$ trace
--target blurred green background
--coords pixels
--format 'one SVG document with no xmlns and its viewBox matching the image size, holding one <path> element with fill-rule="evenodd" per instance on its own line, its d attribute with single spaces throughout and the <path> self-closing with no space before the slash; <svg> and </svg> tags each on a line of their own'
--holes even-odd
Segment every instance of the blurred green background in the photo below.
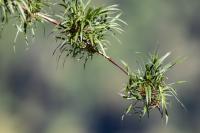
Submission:
<svg viewBox="0 0 200 133">
<path fill-rule="evenodd" d="M 189 82 L 176 87 L 180 98 L 187 108 L 187 111 L 182 110 L 180 106 L 172 98 L 172 103 L 169 108 L 169 113 L 170 117 L 168 126 L 164 126 L 157 111 L 152 112 L 149 119 L 145 118 L 139 121 L 135 115 L 125 117 L 125 120 L 121 121 L 121 116 L 128 104 L 118 94 L 127 81 L 127 77 L 121 72 L 101 57 L 96 56 L 93 60 L 88 62 L 84 71 L 83 64 L 67 57 L 65 68 L 60 65 L 57 69 L 57 57 L 52 54 L 57 45 L 52 35 L 48 35 L 53 27 L 47 24 L 40 26 L 35 40 L 27 47 L 21 34 L 16 44 L 16 53 L 13 52 L 13 41 L 16 31 L 12 24 L 7 25 L 0 40 L 0 132 L 3 133 L 134 133 L 169 133 L 173 132 L 180 133 L 196 133 L 200 132 L 200 103 L 199 90 L 200 68 L 200 52 L 200 17 L 199 13 L 200 5 L 200 0 L 169 0 L 165 1 L 157 0 L 112 0 L 108 1 L 104 0 L 93 0 L 93 5 L 105 5 L 118 3 L 123 11 L 123 18 L 129 25 L 124 27 L 125 33 L 117 37 L 123 42 L 120 45 L 116 40 L 111 40 L 112 44 L 107 53 L 120 63 L 121 59 L 127 62 L 134 71 L 137 67 L 136 61 L 146 57 L 134 53 L 138 52 L 146 54 L 153 52 L 158 46 L 161 54 L 172 51 L 171 59 L 178 57 L 188 57 L 183 63 L 179 64 L 172 70 L 168 73 L 169 81 L 180 80 L 185 80 Z M 47 35 L 43 35 L 43 28 L 45 27 Z"/>
</svg>

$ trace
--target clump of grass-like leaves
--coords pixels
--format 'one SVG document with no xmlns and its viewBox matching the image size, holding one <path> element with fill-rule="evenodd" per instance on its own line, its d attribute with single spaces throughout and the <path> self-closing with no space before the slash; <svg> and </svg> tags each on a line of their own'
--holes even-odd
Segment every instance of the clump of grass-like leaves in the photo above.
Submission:
<svg viewBox="0 0 200 133">
<path fill-rule="evenodd" d="M 36 15 L 35 14 L 39 12 L 40 12 L 41 8 L 47 4 L 46 0 L 42 1 L 44 0 L 0 0 L 0 19 L 1 24 L 4 24 L 8 22 L 10 18 L 15 18 L 15 26 L 16 26 L 18 31 L 17 32 L 15 40 L 16 40 L 17 37 L 19 32 L 24 32 L 25 36 L 27 35 L 27 29 L 31 29 L 31 34 L 34 35 L 35 35 L 34 30 L 34 24 L 37 22 L 41 22 L 40 18 Z"/>
<path fill-rule="evenodd" d="M 122 96 L 124 98 L 132 102 L 131 103 L 130 105 L 127 109 L 125 113 L 125 115 L 132 112 L 132 113 L 139 114 L 140 117 L 144 117 L 146 113 L 149 116 L 150 111 L 154 109 L 158 109 L 161 114 L 162 118 L 164 115 L 167 123 L 168 119 L 168 115 L 167 106 L 169 103 L 169 97 L 174 96 L 177 101 L 183 106 L 183 105 L 177 97 L 177 95 L 176 90 L 171 86 L 175 83 L 170 84 L 166 83 L 167 76 L 166 78 L 166 72 L 172 68 L 177 62 L 177 61 L 167 63 L 167 64 L 164 63 L 165 59 L 171 54 L 169 53 L 165 54 L 163 57 L 159 57 L 158 53 L 156 52 L 150 56 L 148 63 L 144 64 L 144 66 L 139 69 L 135 72 L 130 72 L 130 70 L 126 64 L 124 63 L 126 67 L 129 74 L 129 80 L 127 85 L 123 91 Z M 180 82 L 182 81 L 178 82 L 176 83 L 182 83 Z"/>
<path fill-rule="evenodd" d="M 75 57 L 79 59 L 85 58 L 85 62 L 96 53 L 100 52 L 106 55 L 105 49 L 106 49 L 109 42 L 106 38 L 106 35 L 110 33 L 110 34 L 114 36 L 115 32 L 119 33 L 123 32 L 119 23 L 120 22 L 126 24 L 125 22 L 120 19 L 121 13 L 119 12 L 118 5 L 113 5 L 105 7 L 90 7 L 90 0 L 86 1 L 88 2 L 83 2 L 83 0 L 63 0 L 63 4 L 59 4 L 65 9 L 63 15 L 58 17 L 62 18 L 61 19 L 61 27 L 60 24 L 57 28 L 58 34 L 56 38 L 61 41 L 61 43 L 55 51 L 58 50 L 61 54 L 65 53 L 67 58 L 67 56 L 70 56 Z"/>
</svg>

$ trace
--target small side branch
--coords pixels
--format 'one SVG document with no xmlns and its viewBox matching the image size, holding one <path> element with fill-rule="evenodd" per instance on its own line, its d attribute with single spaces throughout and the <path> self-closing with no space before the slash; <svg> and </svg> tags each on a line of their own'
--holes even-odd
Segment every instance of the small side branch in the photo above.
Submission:
<svg viewBox="0 0 200 133">
<path fill-rule="evenodd" d="M 64 28 L 66 27 L 62 25 L 60 21 L 59 23 L 59 21 L 49 17 L 50 16 L 48 16 L 44 14 L 39 12 L 40 13 L 36 13 L 37 16 L 47 21 L 48 22 L 52 23 L 54 25 L 59 26 L 63 28 Z"/>
<path fill-rule="evenodd" d="M 36 13 L 37 16 L 44 19 L 45 20 L 55 25 L 60 25 L 60 21 L 59 23 L 58 21 L 54 19 L 49 17 L 46 15 L 42 13 Z"/>
<path fill-rule="evenodd" d="M 118 64 L 110 57 L 109 57 L 98 51 L 97 53 L 102 56 L 115 66 L 123 72 L 124 74 L 129 75 L 127 71 Z"/>
</svg>

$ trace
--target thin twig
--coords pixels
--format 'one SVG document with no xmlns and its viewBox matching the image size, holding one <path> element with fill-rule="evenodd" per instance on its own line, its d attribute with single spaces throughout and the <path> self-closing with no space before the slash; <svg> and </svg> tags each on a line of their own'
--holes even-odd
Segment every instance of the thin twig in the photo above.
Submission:
<svg viewBox="0 0 200 133">
<path fill-rule="evenodd" d="M 36 13 L 37 16 L 42 18 L 47 21 L 50 22 L 55 25 L 61 25 L 59 24 L 61 23 L 56 20 L 51 18 L 44 14 L 39 12 L 40 13 Z"/>
<path fill-rule="evenodd" d="M 97 53 L 102 56 L 106 59 L 111 63 L 121 70 L 121 71 L 127 75 L 128 75 L 128 72 L 118 64 L 110 57 L 105 55 L 102 53 L 98 51 Z"/>
<path fill-rule="evenodd" d="M 49 17 L 49 16 L 46 15 L 42 13 L 39 12 L 35 14 L 37 15 L 37 16 L 41 18 L 42 18 L 48 22 L 49 22 L 57 26 L 59 26 L 63 28 L 67 28 L 60 23 L 62 22 L 59 22 L 59 21 Z"/>
</svg>

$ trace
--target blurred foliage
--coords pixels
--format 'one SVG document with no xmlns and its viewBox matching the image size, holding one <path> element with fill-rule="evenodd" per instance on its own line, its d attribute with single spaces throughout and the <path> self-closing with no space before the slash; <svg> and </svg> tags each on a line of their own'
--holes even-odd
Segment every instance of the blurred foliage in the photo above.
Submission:
<svg viewBox="0 0 200 133">
<path fill-rule="evenodd" d="M 9 19 L 13 18 L 15 19 L 15 23 L 14 25 L 16 26 L 17 30 L 16 36 L 14 41 L 16 42 L 17 37 L 20 32 L 24 33 L 26 41 L 27 42 L 28 40 L 27 29 L 30 29 L 32 37 L 33 36 L 35 36 L 35 31 L 34 31 L 36 27 L 36 22 L 42 22 L 40 18 L 35 14 L 39 12 L 40 12 L 43 7 L 48 5 L 46 0 L 43 1 L 39 0 L 1 0 L 0 3 L 0 8 L 1 24 L 2 28 L 7 22 L 8 24 Z"/>
</svg>

